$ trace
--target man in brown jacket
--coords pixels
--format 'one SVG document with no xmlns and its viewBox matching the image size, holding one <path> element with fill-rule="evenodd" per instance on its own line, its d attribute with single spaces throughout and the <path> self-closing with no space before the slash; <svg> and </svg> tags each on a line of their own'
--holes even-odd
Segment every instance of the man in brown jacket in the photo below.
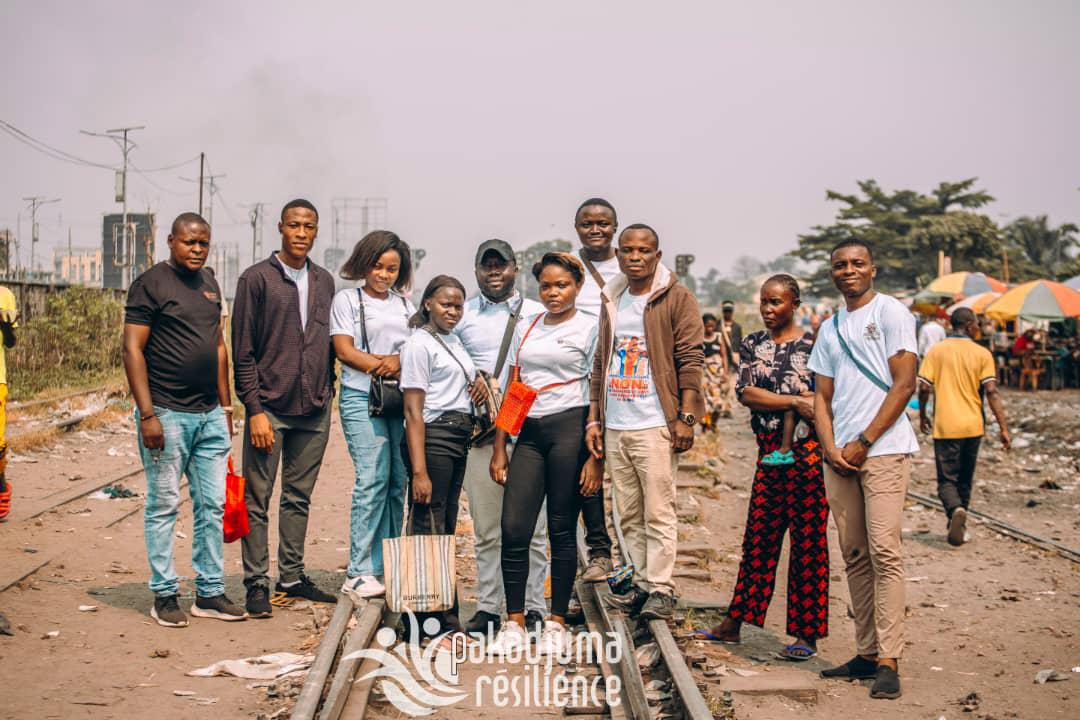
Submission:
<svg viewBox="0 0 1080 720">
<path fill-rule="evenodd" d="M 677 454 L 690 449 L 694 441 L 694 426 L 702 412 L 700 393 L 703 379 L 703 331 L 697 299 L 661 262 L 658 234 L 646 224 L 629 225 L 619 236 L 617 256 L 622 274 L 609 281 L 602 292 L 610 302 L 604 303 L 591 382 L 590 413 L 586 428 L 586 443 L 595 459 L 606 458 L 612 481 L 614 501 L 625 542 L 624 557 L 634 565 L 634 585 L 627 594 L 610 598 L 613 604 L 647 619 L 670 619 L 675 606 L 673 576 L 677 542 L 676 486 Z"/>
</svg>

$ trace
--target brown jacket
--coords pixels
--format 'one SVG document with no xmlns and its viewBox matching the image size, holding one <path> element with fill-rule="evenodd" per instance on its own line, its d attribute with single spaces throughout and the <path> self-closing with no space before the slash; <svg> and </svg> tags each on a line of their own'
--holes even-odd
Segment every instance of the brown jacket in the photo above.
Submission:
<svg viewBox="0 0 1080 720">
<path fill-rule="evenodd" d="M 701 417 L 703 410 L 701 399 L 704 360 L 703 343 L 703 325 L 696 297 L 663 264 L 658 264 L 646 306 L 643 320 L 651 373 L 664 414 L 670 428 L 677 419 L 683 389 L 692 389 L 698 392 L 698 407 L 681 409 Z M 615 343 L 613 329 L 620 296 L 628 287 L 628 278 L 620 274 L 607 283 L 602 292 L 608 302 L 602 303 L 598 342 L 591 379 L 590 401 L 598 404 L 600 422 L 604 421 L 606 406 L 605 388 Z"/>
</svg>

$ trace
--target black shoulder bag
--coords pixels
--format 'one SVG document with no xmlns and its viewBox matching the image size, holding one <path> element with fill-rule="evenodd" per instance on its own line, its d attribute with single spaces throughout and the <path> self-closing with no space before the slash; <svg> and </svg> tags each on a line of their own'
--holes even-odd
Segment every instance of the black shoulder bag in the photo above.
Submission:
<svg viewBox="0 0 1080 720">
<path fill-rule="evenodd" d="M 484 382 L 488 392 L 488 399 L 483 405 L 476 408 L 475 419 L 475 428 L 472 444 L 476 446 L 486 445 L 494 441 L 495 429 L 495 421 L 502 405 L 502 389 L 499 382 L 508 354 L 514 331 L 524 305 L 524 297 L 510 314 L 505 328 L 495 366 L 492 375 L 477 369 L 478 381 Z"/>
<path fill-rule="evenodd" d="M 379 377 L 372 375 L 369 393 L 369 414 L 375 417 L 404 418 L 403 394 L 397 379 Z M 359 299 L 359 306 L 362 342 L 364 351 L 370 353 L 370 346 L 366 331 L 366 321 L 362 288 L 357 288 Z M 403 304 L 408 307 L 403 297 Z"/>
</svg>

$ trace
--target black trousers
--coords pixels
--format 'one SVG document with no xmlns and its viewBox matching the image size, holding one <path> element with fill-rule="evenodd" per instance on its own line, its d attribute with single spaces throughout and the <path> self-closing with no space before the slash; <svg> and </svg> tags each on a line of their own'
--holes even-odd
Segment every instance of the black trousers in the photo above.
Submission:
<svg viewBox="0 0 1080 720">
<path fill-rule="evenodd" d="M 450 412 L 425 425 L 425 458 L 432 487 L 430 504 L 415 503 L 412 499 L 412 468 L 407 447 L 403 448 L 406 468 L 410 478 L 409 493 L 409 517 L 406 523 L 406 535 L 455 535 L 457 521 L 472 427 L 472 419 L 464 413 Z M 447 611 L 435 613 L 416 613 L 416 618 L 422 630 L 425 618 L 433 617 L 439 620 L 441 627 L 436 634 L 449 630 L 460 630 L 459 602 L 456 593 L 453 607 Z"/>
<path fill-rule="evenodd" d="M 502 534 L 501 560 L 507 613 L 524 613 L 527 577 L 529 572 L 529 546 L 543 501 L 547 499 L 548 528 L 551 551 L 551 614 L 562 616 L 566 614 L 577 568 L 576 545 L 576 525 L 583 498 L 579 491 L 580 474 L 588 456 L 584 441 L 584 428 L 588 407 L 579 407 L 541 418 L 527 418 L 523 426 L 510 462 L 503 500 L 501 528 Z"/>
<path fill-rule="evenodd" d="M 972 491 L 977 459 L 982 436 L 954 439 L 934 439 L 935 458 L 938 480 L 938 495 L 949 518 L 958 507 L 968 508 Z"/>
<path fill-rule="evenodd" d="M 602 557 L 610 559 L 612 554 L 612 542 L 607 530 L 604 500 L 602 490 L 591 496 L 582 496 L 581 514 L 585 529 L 585 539 L 590 558 Z"/>
</svg>

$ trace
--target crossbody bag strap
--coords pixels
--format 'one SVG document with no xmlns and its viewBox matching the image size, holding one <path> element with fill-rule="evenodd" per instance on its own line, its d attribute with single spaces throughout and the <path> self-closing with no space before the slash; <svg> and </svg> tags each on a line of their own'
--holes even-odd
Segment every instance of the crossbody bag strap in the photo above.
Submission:
<svg viewBox="0 0 1080 720">
<path fill-rule="evenodd" d="M 362 288 L 357 288 L 359 304 L 359 311 L 361 327 L 361 337 L 364 351 L 370 354 L 370 347 L 366 331 L 366 327 L 365 308 L 363 298 L 363 292 Z"/>
<path fill-rule="evenodd" d="M 473 381 L 470 377 L 463 363 L 457 357 L 437 332 L 429 328 L 428 331 L 432 336 L 441 346 L 454 360 L 460 367 L 465 377 L 467 385 L 471 385 Z"/>
<path fill-rule="evenodd" d="M 497 379 L 499 378 L 508 355 L 509 347 L 512 341 L 513 332 L 515 328 L 524 304 L 524 298 L 522 298 L 517 307 L 510 315 L 507 322 L 501 342 L 499 351 L 494 369 L 493 377 Z"/>
<path fill-rule="evenodd" d="M 537 394 L 565 385 L 568 385 L 588 378 L 588 375 L 568 380 L 549 384 L 537 389 Z M 521 342 L 518 347 L 519 360 L 520 362 L 520 351 L 531 332 L 538 322 L 545 317 L 546 313 L 541 313 L 533 321 L 524 335 Z M 517 378 L 519 382 L 522 382 L 519 371 Z"/>
<path fill-rule="evenodd" d="M 578 253 L 579 257 L 601 290 L 604 288 L 606 283 L 603 277 L 595 267 L 595 265 L 584 254 L 583 250 L 579 250 Z"/>
<path fill-rule="evenodd" d="M 889 384 L 887 384 L 856 358 L 841 332 L 839 322 L 839 312 L 833 318 L 834 329 L 841 347 L 844 352 L 862 374 L 881 390 L 887 393 L 891 389 Z"/>
</svg>

